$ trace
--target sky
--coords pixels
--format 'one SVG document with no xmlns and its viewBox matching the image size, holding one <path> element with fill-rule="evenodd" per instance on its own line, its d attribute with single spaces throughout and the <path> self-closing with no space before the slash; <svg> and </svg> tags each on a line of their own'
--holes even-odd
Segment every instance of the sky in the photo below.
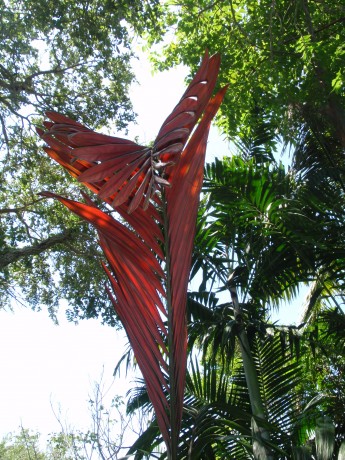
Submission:
<svg viewBox="0 0 345 460">
<path fill-rule="evenodd" d="M 46 435 L 51 432 L 57 432 L 61 429 L 54 413 L 61 411 L 61 417 L 67 424 L 78 429 L 87 429 L 90 419 L 87 402 L 92 392 L 93 383 L 100 381 L 102 374 L 106 386 L 111 386 L 108 395 L 125 395 L 130 386 L 130 379 L 121 378 L 114 381 L 112 376 L 115 365 L 124 352 L 127 343 L 123 332 L 118 332 L 107 326 L 102 326 L 98 320 L 85 320 L 76 325 L 70 323 L 65 319 L 63 309 L 58 313 L 59 325 L 54 325 L 44 308 L 41 312 L 34 312 L 27 308 L 16 306 L 13 312 L 0 311 L 0 367 L 1 371 L 0 388 L 0 438 L 7 433 L 17 431 L 21 425 Z M 185 88 L 184 79 L 188 73 L 186 68 L 181 67 L 152 76 L 149 63 L 143 58 L 134 62 L 134 68 L 139 84 L 133 86 L 130 93 L 134 106 L 134 110 L 138 113 L 137 124 L 130 126 L 128 138 L 139 137 L 140 143 L 147 143 L 154 139 L 162 123 L 177 103 Z M 229 147 L 214 127 L 210 134 L 207 155 L 209 162 L 216 155 L 220 157 L 229 153 Z"/>
</svg>

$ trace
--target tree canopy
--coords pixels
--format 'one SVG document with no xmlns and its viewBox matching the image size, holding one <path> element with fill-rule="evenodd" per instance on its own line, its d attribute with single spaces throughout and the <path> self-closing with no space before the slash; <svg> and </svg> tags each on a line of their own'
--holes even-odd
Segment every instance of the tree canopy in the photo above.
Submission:
<svg viewBox="0 0 345 460">
<path fill-rule="evenodd" d="M 153 31 L 149 36 L 150 47 L 164 38 L 163 53 L 160 48 L 152 55 L 158 69 L 167 68 L 181 61 L 195 70 L 200 55 L 206 47 L 222 54 L 221 84 L 225 82 L 230 84 L 230 90 L 223 105 L 219 122 L 223 131 L 230 137 L 248 134 L 255 121 L 252 110 L 259 107 L 270 122 L 271 129 L 286 141 L 297 141 L 300 126 L 306 123 L 310 125 L 321 119 L 340 141 L 345 145 L 344 84 L 344 6 L 342 2 L 307 0 L 282 1 L 260 0 L 200 1 L 186 0 L 173 4 L 167 1 L 164 5 L 164 13 L 160 21 L 161 28 L 160 33 Z"/>
<path fill-rule="evenodd" d="M 0 191 L 1 208 L 0 213 L 1 293 L 5 305 L 14 297 L 33 306 L 46 305 L 53 311 L 61 297 L 68 300 L 70 318 L 97 316 L 101 311 L 105 321 L 112 321 L 112 310 L 98 288 L 103 276 L 99 269 L 98 256 L 93 233 L 76 219 L 61 213 L 55 205 L 37 197 L 37 193 L 50 188 L 51 183 L 73 188 L 72 195 L 76 196 L 78 192 L 65 176 L 42 155 L 32 125 L 39 124 L 44 110 L 57 110 L 76 117 L 92 128 L 124 128 L 134 117 L 128 95 L 129 86 L 134 79 L 130 66 L 132 38 L 138 33 L 142 36 L 157 68 L 164 69 L 183 61 L 194 72 L 201 56 L 207 47 L 213 52 L 220 51 L 222 58 L 220 84 L 229 83 L 230 87 L 218 119 L 222 132 L 234 140 L 238 135 L 243 141 L 262 122 L 269 123 L 271 146 L 281 141 L 297 143 L 303 126 L 307 125 L 316 131 L 322 123 L 322 131 L 340 145 L 344 145 L 343 25 L 345 12 L 339 3 L 308 0 L 289 2 L 232 1 L 228 3 L 184 1 L 173 5 L 169 2 L 162 4 L 155 0 L 148 2 L 69 2 L 60 0 L 52 3 L 24 1 L 3 1 L 1 21 L 2 47 L 0 57 L 1 186 Z M 87 243 L 80 246 L 73 236 L 83 229 Z M 85 260 L 78 259 L 75 254 L 85 254 Z M 40 166 L 33 171 L 34 163 Z"/>
<path fill-rule="evenodd" d="M 42 153 L 34 127 L 40 124 L 45 110 L 56 110 L 75 115 L 91 127 L 100 128 L 124 129 L 134 116 L 128 94 L 130 85 L 134 80 L 130 61 L 132 57 L 131 39 L 145 27 L 154 28 L 159 2 L 113 1 L 70 2 L 66 1 L 49 2 L 24 0 L 20 1 L 1 1 L 0 31 L 2 46 L 0 52 L 0 145 L 1 177 L 0 194 L 0 287 L 3 307 L 14 298 L 32 306 L 47 305 L 52 314 L 62 297 L 68 300 L 70 319 L 96 316 L 102 311 L 104 320 L 113 323 L 113 313 L 100 288 L 103 277 L 99 265 L 94 233 L 76 219 L 60 211 L 56 205 L 38 197 L 38 193 L 54 186 L 56 190 L 71 189 L 75 197 L 79 192 L 67 176 L 59 171 Z M 82 232 L 86 237 L 81 245 L 75 237 Z"/>
</svg>

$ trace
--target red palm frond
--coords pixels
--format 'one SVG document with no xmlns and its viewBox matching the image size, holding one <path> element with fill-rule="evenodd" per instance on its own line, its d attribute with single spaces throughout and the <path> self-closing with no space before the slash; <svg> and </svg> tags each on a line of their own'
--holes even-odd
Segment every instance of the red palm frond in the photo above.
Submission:
<svg viewBox="0 0 345 460">
<path fill-rule="evenodd" d="M 45 150 L 49 155 L 112 207 L 116 206 L 116 210 L 130 226 L 122 224 L 109 214 L 101 211 L 86 197 L 86 204 L 76 202 L 48 192 L 43 194 L 57 199 L 73 212 L 90 223 L 97 229 L 100 243 L 108 262 L 108 267 L 103 264 L 112 289 L 107 286 L 107 292 L 126 331 L 146 383 L 148 393 L 154 407 L 160 429 L 168 450 L 169 458 L 175 459 L 177 454 L 178 436 L 181 421 L 186 365 L 187 336 L 185 314 L 187 290 L 200 190 L 202 184 L 206 145 L 210 124 L 225 94 L 225 87 L 210 101 L 219 69 L 219 56 L 210 57 L 206 54 L 198 71 L 178 104 L 163 124 L 152 148 L 147 148 L 126 140 L 96 133 L 76 122 L 59 114 L 49 113 L 52 122 L 46 122 L 47 132 L 39 131 L 40 136 L 50 145 Z M 202 113 L 202 118 L 194 133 L 189 136 Z M 161 194 L 154 194 L 157 188 L 161 189 Z"/>
</svg>

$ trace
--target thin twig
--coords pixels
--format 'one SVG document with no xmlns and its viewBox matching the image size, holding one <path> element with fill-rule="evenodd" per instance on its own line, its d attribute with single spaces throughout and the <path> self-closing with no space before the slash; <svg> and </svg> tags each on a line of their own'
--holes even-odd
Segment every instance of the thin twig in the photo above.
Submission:
<svg viewBox="0 0 345 460">
<path fill-rule="evenodd" d="M 40 198 L 24 205 L 20 207 L 16 208 L 4 208 L 0 209 L 0 214 L 4 214 L 17 213 L 22 212 L 27 210 L 27 208 L 41 201 L 46 199 L 46 197 L 41 197 L 43 198 Z"/>
</svg>

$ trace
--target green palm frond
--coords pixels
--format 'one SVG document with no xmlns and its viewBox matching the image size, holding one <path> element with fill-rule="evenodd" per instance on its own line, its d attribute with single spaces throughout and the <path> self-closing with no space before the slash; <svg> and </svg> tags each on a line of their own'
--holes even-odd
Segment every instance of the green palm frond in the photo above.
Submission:
<svg viewBox="0 0 345 460">
<path fill-rule="evenodd" d="M 202 362 L 202 366 L 196 362 L 190 366 L 187 383 L 187 389 L 195 396 L 194 409 L 198 409 L 194 420 L 194 429 L 193 434 L 196 439 L 195 446 L 197 452 L 209 442 L 218 447 L 218 458 L 252 458 L 252 442 L 250 436 L 251 407 L 245 378 L 240 358 L 232 360 L 232 366 L 228 367 L 222 364 L 221 360 L 216 361 L 211 359 Z M 267 426 L 272 436 L 269 446 L 275 453 L 275 458 L 283 459 L 291 454 L 291 436 L 296 424 L 300 421 L 298 408 L 299 400 L 296 390 L 302 379 L 302 372 L 300 366 L 281 345 L 280 334 L 276 333 L 273 337 L 267 337 L 263 339 L 257 336 L 252 342 L 252 349 L 260 386 L 260 391 L 267 413 Z M 197 408 L 202 401 L 201 409 Z"/>
<path fill-rule="evenodd" d="M 296 295 L 299 282 L 310 278 L 310 272 L 315 264 L 313 256 L 313 245 L 309 238 L 307 231 L 313 224 L 303 210 L 303 206 L 294 195 L 294 181 L 290 174 L 286 173 L 283 166 L 258 165 L 252 160 L 246 161 L 239 157 L 217 160 L 206 168 L 204 191 L 209 193 L 209 203 L 211 219 L 208 226 L 212 229 L 212 236 L 216 235 L 224 247 L 231 248 L 232 258 L 239 265 L 247 266 L 249 274 L 247 285 L 242 286 L 254 298 L 278 303 L 281 297 L 289 298 Z"/>
<path fill-rule="evenodd" d="M 135 385 L 127 393 L 128 400 L 127 403 L 127 414 L 133 414 L 136 410 L 140 409 L 142 412 L 144 414 L 152 411 L 152 407 L 146 388 L 145 384 L 143 380 L 138 378 Z"/>
<path fill-rule="evenodd" d="M 251 412 L 248 391 L 240 359 L 234 359 L 231 368 L 222 365 L 221 361 L 213 361 L 211 359 L 200 364 L 195 363 L 190 367 L 187 383 L 187 389 L 195 396 L 194 409 L 198 409 L 194 421 L 193 434 L 196 440 L 193 444 L 197 452 L 208 443 L 212 443 L 214 451 L 221 458 L 252 458 L 252 440 L 250 436 Z M 252 343 L 252 349 L 259 381 L 261 395 L 267 411 L 267 426 L 272 436 L 269 446 L 275 453 L 275 458 L 287 458 L 291 453 L 291 434 L 299 419 L 298 405 L 299 401 L 296 389 L 301 382 L 302 374 L 300 365 L 282 348 L 279 333 L 275 333 L 274 337 L 262 339 L 256 336 Z M 198 410 L 199 403 L 203 401 L 203 406 Z"/>
<path fill-rule="evenodd" d="M 250 406 L 247 392 L 240 393 L 246 388 L 236 384 L 236 380 L 244 380 L 244 376 L 232 374 L 227 366 L 214 360 L 203 360 L 201 365 L 196 358 L 190 361 L 186 387 L 190 395 L 189 410 L 193 417 L 188 424 L 184 425 L 184 435 L 189 444 L 189 450 L 193 459 L 202 458 L 236 458 L 240 459 L 250 458 L 249 454 L 251 450 L 250 441 Z"/>
<path fill-rule="evenodd" d="M 194 459 L 207 460 L 224 458 L 245 459 L 251 458 L 250 429 L 251 418 L 249 401 L 246 389 L 245 380 L 241 366 L 234 367 L 235 374 L 231 375 L 226 367 L 210 361 L 204 361 L 202 365 L 195 359 L 191 359 L 187 374 L 181 437 L 179 447 L 179 459 L 189 458 Z M 137 460 L 144 459 L 148 452 L 157 451 L 162 442 L 157 423 L 153 420 L 147 429 L 136 441 L 128 452 L 134 454 Z M 132 398 L 129 406 L 131 410 L 141 407 L 147 407 L 148 397 L 144 385 L 132 392 Z M 162 453 L 158 458 L 166 458 L 166 454 Z"/>
<path fill-rule="evenodd" d="M 266 410 L 266 416 L 271 428 L 272 442 L 281 449 L 289 451 L 292 441 L 291 434 L 295 425 L 299 420 L 299 397 L 296 390 L 300 384 L 303 377 L 302 369 L 299 363 L 287 352 L 282 348 L 281 343 L 280 336 L 277 332 L 276 334 L 263 340 L 257 337 L 253 342 L 252 346 L 252 350 L 259 382 L 261 397 L 264 403 Z"/>
<path fill-rule="evenodd" d="M 236 326 L 233 316 L 233 312 L 230 304 L 217 304 L 211 309 L 189 296 L 188 303 L 188 310 L 193 309 L 193 321 L 189 323 L 188 331 L 189 337 L 189 345 L 191 349 L 195 345 L 201 350 L 205 359 L 215 360 L 217 358 L 224 361 L 231 362 L 234 356 L 235 350 Z"/>
<path fill-rule="evenodd" d="M 345 165 L 343 148 L 337 139 L 327 130 L 323 129 L 322 125 L 320 121 L 312 127 L 305 126 L 301 131 L 300 137 L 293 154 L 293 160 L 292 167 L 304 181 L 308 183 L 308 187 L 321 196 L 323 200 L 334 197 L 334 193 L 339 193 L 340 189 L 344 194 L 345 188 Z M 338 203 L 333 201 L 333 206 L 337 207 Z"/>
<path fill-rule="evenodd" d="M 161 453 L 161 446 L 163 442 L 162 435 L 161 437 L 156 419 L 154 419 L 147 428 L 132 445 L 128 451 L 127 455 L 130 456 L 134 455 L 134 460 L 154 459 L 152 458 L 161 459 L 166 459 L 166 452 Z"/>
<path fill-rule="evenodd" d="M 207 200 L 204 198 L 198 212 L 198 218 L 192 258 L 192 265 L 191 269 L 190 280 L 202 278 L 199 282 L 199 291 L 212 291 L 213 286 L 217 288 L 220 280 L 226 280 L 227 276 L 225 265 L 228 260 L 218 236 L 214 233 L 213 228 L 209 223 L 213 219 L 207 204 Z"/>
<path fill-rule="evenodd" d="M 257 164 L 270 162 L 271 163 L 275 163 L 274 153 L 276 149 L 276 145 L 279 140 L 276 135 L 276 128 L 272 123 L 268 121 L 263 109 L 257 105 L 252 109 L 248 123 L 247 132 L 239 132 L 239 138 L 234 141 L 238 152 L 244 159 L 248 159 L 252 158 Z"/>
<path fill-rule="evenodd" d="M 325 328 L 324 337 L 327 341 L 328 336 L 334 339 L 336 346 L 336 350 L 340 355 L 345 355 L 345 315 L 343 311 L 336 308 L 328 309 L 321 312 L 320 317 L 321 322 L 323 323 Z"/>
</svg>

